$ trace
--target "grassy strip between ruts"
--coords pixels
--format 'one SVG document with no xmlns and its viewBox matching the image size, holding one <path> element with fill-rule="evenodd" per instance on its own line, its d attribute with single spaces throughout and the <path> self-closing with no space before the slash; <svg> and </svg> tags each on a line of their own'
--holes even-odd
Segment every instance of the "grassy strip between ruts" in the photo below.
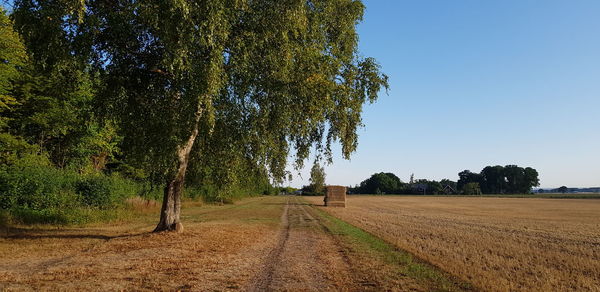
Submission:
<svg viewBox="0 0 600 292">
<path fill-rule="evenodd" d="M 333 236 L 339 239 L 355 252 L 381 261 L 392 267 L 398 273 L 410 277 L 431 288 L 430 291 L 475 291 L 476 289 L 469 283 L 462 281 L 432 265 L 417 258 L 405 251 L 397 248 L 380 238 L 367 232 L 362 229 L 337 218 L 318 208 L 312 208 L 320 218 L 323 225 Z"/>
</svg>

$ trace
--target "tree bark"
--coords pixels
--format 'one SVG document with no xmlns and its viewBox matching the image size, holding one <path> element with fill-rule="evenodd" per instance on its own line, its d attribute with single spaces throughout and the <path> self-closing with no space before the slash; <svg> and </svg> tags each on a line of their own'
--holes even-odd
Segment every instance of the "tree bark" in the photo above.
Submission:
<svg viewBox="0 0 600 292">
<path fill-rule="evenodd" d="M 183 232 L 183 227 L 180 221 L 181 201 L 181 197 L 183 192 L 186 172 L 190 153 L 199 131 L 199 123 L 202 112 L 201 106 L 199 106 L 195 116 L 195 120 L 193 129 L 186 143 L 178 147 L 177 152 L 177 171 L 173 177 L 167 181 L 167 185 L 165 186 L 160 220 L 153 232 L 170 231 Z"/>
</svg>

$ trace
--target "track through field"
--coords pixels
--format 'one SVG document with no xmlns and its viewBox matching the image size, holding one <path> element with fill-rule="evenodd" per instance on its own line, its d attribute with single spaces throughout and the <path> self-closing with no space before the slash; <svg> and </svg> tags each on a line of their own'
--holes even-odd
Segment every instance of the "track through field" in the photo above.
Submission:
<svg viewBox="0 0 600 292">
<path fill-rule="evenodd" d="M 363 277 L 359 275 L 354 275 L 348 262 L 344 255 L 345 251 L 325 229 L 320 221 L 307 210 L 313 208 L 303 203 L 296 197 L 288 197 L 285 204 L 277 246 L 272 251 L 266 259 L 265 264 L 247 291 L 292 291 L 305 290 L 316 291 L 365 290 L 355 280 Z"/>
</svg>

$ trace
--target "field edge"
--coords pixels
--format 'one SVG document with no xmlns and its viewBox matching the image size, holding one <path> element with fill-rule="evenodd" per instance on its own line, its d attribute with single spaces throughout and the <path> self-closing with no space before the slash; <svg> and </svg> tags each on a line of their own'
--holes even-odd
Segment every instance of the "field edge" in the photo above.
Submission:
<svg viewBox="0 0 600 292">
<path fill-rule="evenodd" d="M 374 257 L 383 262 L 401 275 L 409 277 L 426 286 L 430 287 L 430 291 L 478 291 L 473 285 L 453 275 L 405 250 L 399 248 L 379 237 L 363 229 L 334 216 L 326 211 L 319 208 L 302 198 L 302 201 L 311 207 L 314 212 L 321 220 L 326 232 L 335 237 L 353 251 L 359 253 Z"/>
</svg>

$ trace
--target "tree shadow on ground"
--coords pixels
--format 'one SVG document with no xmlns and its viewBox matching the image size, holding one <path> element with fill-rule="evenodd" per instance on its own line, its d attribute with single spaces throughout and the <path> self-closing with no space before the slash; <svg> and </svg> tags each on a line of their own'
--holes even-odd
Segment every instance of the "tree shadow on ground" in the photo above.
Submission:
<svg viewBox="0 0 600 292">
<path fill-rule="evenodd" d="M 145 234 L 149 234 L 152 232 L 127 233 L 112 235 L 107 235 L 107 230 L 89 229 L 55 229 L 33 228 L 7 227 L 3 227 L 0 232 L 0 238 L 5 239 L 94 239 L 109 240 L 119 238 L 127 238 L 145 235 Z"/>
</svg>

